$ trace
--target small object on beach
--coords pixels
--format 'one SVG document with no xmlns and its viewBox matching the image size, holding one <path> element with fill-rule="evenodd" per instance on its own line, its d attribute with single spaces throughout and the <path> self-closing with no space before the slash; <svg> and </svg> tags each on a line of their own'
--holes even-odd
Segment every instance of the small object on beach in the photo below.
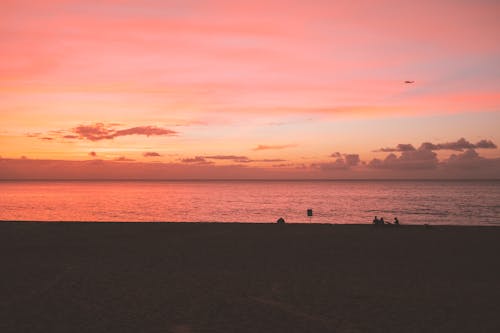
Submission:
<svg viewBox="0 0 500 333">
<path fill-rule="evenodd" d="M 399 221 L 397 217 L 394 217 L 394 225 L 399 225 Z"/>
<path fill-rule="evenodd" d="M 381 225 L 384 225 L 385 223 L 385 222 L 383 218 L 384 217 L 381 217 L 379 222 L 380 222 Z"/>
<path fill-rule="evenodd" d="M 309 221 L 310 223 L 313 215 L 313 210 L 309 208 L 308 210 L 307 208 L 307 216 L 309 217 Z"/>
<path fill-rule="evenodd" d="M 286 223 L 284 219 L 281 217 L 275 222 L 278 224 L 285 224 Z"/>
<path fill-rule="evenodd" d="M 375 225 L 379 225 L 380 223 L 380 221 L 376 215 L 373 220 L 373 224 Z"/>
</svg>

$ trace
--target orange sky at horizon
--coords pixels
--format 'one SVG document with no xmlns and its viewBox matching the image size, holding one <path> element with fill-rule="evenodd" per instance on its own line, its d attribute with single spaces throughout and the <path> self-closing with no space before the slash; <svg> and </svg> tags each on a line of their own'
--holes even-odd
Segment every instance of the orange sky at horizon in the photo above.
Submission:
<svg viewBox="0 0 500 333">
<path fill-rule="evenodd" d="M 0 179 L 57 177 L 58 172 L 50 168 L 39 172 L 51 160 L 60 167 L 75 169 L 67 175 L 102 178 L 111 177 L 114 172 L 132 178 L 149 170 L 153 178 L 226 178 L 339 178 L 388 177 L 396 173 L 398 178 L 432 177 L 500 178 L 500 82 L 499 3 L 494 1 L 325 1 L 182 1 L 128 0 L 82 1 L 76 0 L 6 1 L 0 2 Z M 89 167 L 88 160 L 105 161 L 103 169 Z"/>
</svg>

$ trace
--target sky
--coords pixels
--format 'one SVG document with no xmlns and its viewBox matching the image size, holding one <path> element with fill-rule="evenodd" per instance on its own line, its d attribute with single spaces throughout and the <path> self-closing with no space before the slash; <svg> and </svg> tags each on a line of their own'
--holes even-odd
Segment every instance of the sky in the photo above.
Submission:
<svg viewBox="0 0 500 333">
<path fill-rule="evenodd" d="M 499 2 L 494 0 L 390 1 L 279 0 L 271 1 L 73 0 L 1 0 L 0 5 L 0 179 L 106 179 L 111 178 L 182 179 L 243 178 L 256 179 L 453 178 L 500 178 L 500 42 Z"/>
</svg>

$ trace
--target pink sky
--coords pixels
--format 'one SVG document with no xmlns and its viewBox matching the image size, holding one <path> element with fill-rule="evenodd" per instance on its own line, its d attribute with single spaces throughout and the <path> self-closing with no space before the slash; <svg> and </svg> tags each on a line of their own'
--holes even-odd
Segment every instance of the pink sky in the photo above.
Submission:
<svg viewBox="0 0 500 333">
<path fill-rule="evenodd" d="M 191 1 L 65 1 L 61 0 L 39 1 L 0 1 L 0 179 L 38 178 L 242 178 L 500 178 L 500 94 L 500 19 L 500 3 L 496 1 Z M 401 144 L 412 145 L 414 149 L 387 151 Z"/>
</svg>

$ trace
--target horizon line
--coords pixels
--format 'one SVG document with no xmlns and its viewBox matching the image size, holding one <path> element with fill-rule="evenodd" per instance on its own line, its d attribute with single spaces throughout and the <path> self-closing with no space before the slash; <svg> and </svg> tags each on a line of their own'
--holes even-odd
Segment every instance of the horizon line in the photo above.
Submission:
<svg viewBox="0 0 500 333">
<path fill-rule="evenodd" d="M 91 178 L 87 179 L 75 178 L 61 178 L 33 179 L 28 178 L 24 179 L 0 179 L 0 182 L 4 182 L 41 181 L 60 181 L 83 182 L 95 182 L 99 181 L 108 182 L 139 182 L 143 181 L 154 182 L 182 182 L 186 181 L 199 182 L 218 182 L 222 181 L 245 182 L 262 182 L 266 181 L 271 182 L 285 182 L 330 181 L 334 182 L 339 181 L 416 181 L 500 181 L 500 178 L 349 178 L 341 179 L 319 178 L 313 178 L 309 179 L 305 178 L 275 179 L 258 178 L 254 179 L 244 178 L 232 178 L 228 179 L 220 178 L 209 178 L 205 179 L 199 178 L 188 178 L 184 179 L 174 178 L 157 179 L 139 178 L 127 178 L 123 179 L 117 178 Z"/>
</svg>

